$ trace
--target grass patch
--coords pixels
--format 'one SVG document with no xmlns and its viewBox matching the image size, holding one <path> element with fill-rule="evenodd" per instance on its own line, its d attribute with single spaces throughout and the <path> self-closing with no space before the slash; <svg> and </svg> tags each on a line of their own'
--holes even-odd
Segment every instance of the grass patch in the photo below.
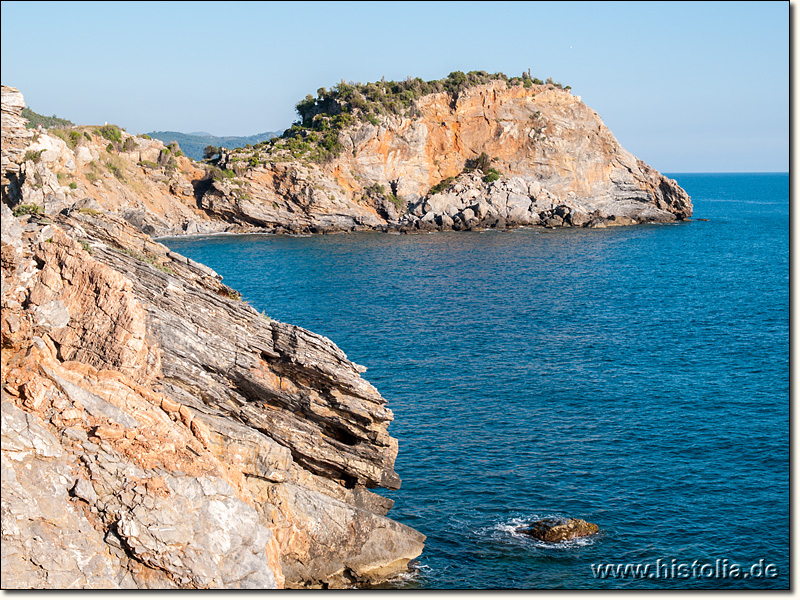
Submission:
<svg viewBox="0 0 800 600">
<path fill-rule="evenodd" d="M 146 253 L 142 253 L 125 248 L 119 248 L 119 251 L 141 262 L 149 264 L 162 272 L 175 276 L 176 274 L 174 270 L 170 267 L 162 264 L 158 262 L 156 257 Z"/>
<path fill-rule="evenodd" d="M 237 291 L 230 288 L 224 287 L 218 291 L 218 294 L 226 298 L 237 301 L 242 301 L 242 295 Z"/>
<path fill-rule="evenodd" d="M 38 215 L 42 213 L 42 208 L 35 204 L 20 204 L 14 208 L 12 212 L 15 217 L 19 217 L 25 215 Z"/>
<path fill-rule="evenodd" d="M 36 151 L 29 150 L 25 153 L 24 157 L 24 161 L 31 161 L 37 163 L 40 161 L 41 157 L 45 150 L 44 149 Z"/>
<path fill-rule="evenodd" d="M 110 160 L 106 162 L 106 166 L 111 173 L 120 181 L 124 182 L 126 181 L 123 170 L 122 165 L 114 160 Z"/>
</svg>

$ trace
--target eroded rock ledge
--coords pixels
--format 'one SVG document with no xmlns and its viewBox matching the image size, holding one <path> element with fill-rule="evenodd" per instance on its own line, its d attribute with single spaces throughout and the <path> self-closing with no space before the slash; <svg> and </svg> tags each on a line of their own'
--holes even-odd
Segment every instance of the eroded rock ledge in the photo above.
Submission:
<svg viewBox="0 0 800 600">
<path fill-rule="evenodd" d="M 403 572 L 423 548 L 424 535 L 386 517 L 393 503 L 369 490 L 376 487 L 397 488 L 401 482 L 393 467 L 398 443 L 386 432 L 393 415 L 380 394 L 332 341 L 301 328 L 268 319 L 247 305 L 212 270 L 168 250 L 131 225 L 122 214 L 84 206 L 64 206 L 53 214 L 14 216 L 5 202 L 26 173 L 53 174 L 46 163 L 27 171 L 19 162 L 33 141 L 6 129 L 6 108 L 23 107 L 21 100 L 8 103 L 4 88 L 3 165 L 9 175 L 2 205 L 2 319 L 2 575 L 4 588 L 229 588 L 342 587 L 381 581 Z"/>
</svg>

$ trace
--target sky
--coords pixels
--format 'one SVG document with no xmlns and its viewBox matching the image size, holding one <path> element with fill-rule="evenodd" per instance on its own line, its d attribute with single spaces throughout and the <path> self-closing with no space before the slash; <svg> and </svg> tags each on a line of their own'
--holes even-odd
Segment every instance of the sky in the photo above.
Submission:
<svg viewBox="0 0 800 600">
<path fill-rule="evenodd" d="M 517 75 L 530 68 L 532 76 L 561 82 L 597 112 L 625 148 L 663 173 L 789 171 L 789 2 L 66 2 L 3 1 L 0 40 L 1 83 L 20 89 L 29 107 L 40 114 L 61 116 L 79 124 L 116 123 L 132 133 L 166 130 L 231 135 L 248 135 L 287 128 L 296 117 L 294 105 L 307 94 L 342 81 L 363 82 L 421 77 L 426 80 L 445 78 L 452 71 L 482 70 Z"/>
</svg>

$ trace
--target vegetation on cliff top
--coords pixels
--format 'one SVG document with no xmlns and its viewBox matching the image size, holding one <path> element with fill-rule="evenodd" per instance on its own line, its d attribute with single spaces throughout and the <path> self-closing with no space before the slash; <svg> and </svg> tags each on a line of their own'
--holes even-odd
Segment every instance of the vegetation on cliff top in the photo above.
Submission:
<svg viewBox="0 0 800 600">
<path fill-rule="evenodd" d="M 39 125 L 46 129 L 57 127 L 70 127 L 74 124 L 66 119 L 60 118 L 55 115 L 48 117 L 37 113 L 27 107 L 24 107 L 21 112 L 21 116 L 29 121 L 25 125 L 26 128 L 31 129 L 38 128 Z"/>
<path fill-rule="evenodd" d="M 342 149 L 338 134 L 345 128 L 357 122 L 367 122 L 378 126 L 381 117 L 390 115 L 412 117 L 420 115 L 415 101 L 426 95 L 444 92 L 449 93 L 454 102 L 464 90 L 496 80 L 506 81 L 511 86 L 547 85 L 569 90 L 570 86 L 565 87 L 549 78 L 545 81 L 531 76 L 529 71 L 518 77 L 509 77 L 502 73 L 489 74 L 485 71 L 471 71 L 467 73 L 455 70 L 445 78 L 426 82 L 420 78 L 409 78 L 398 82 L 385 80 L 365 84 L 342 81 L 330 90 L 318 88 L 316 97 L 309 95 L 295 105 L 299 119 L 278 138 L 259 143 L 252 147 L 237 150 L 235 154 L 247 153 L 250 157 L 232 156 L 232 162 L 246 161 L 248 166 L 255 166 L 267 160 L 308 159 L 317 162 L 326 162 L 338 156 Z M 267 156 L 262 158 L 260 150 L 265 150 Z"/>
<path fill-rule="evenodd" d="M 504 80 L 510 85 L 522 85 L 529 88 L 534 84 L 544 84 L 541 80 L 531 78 L 530 73 L 523 73 L 521 77 L 508 77 L 502 73 L 490 74 L 484 71 L 471 71 L 467 74 L 456 70 L 445 78 L 426 82 L 419 78 L 411 78 L 398 82 L 384 80 L 366 84 L 341 82 L 330 91 L 320 87 L 315 98 L 309 94 L 295 106 L 301 119 L 283 134 L 282 139 L 290 141 L 286 144 L 293 150 L 306 150 L 300 145 L 291 141 L 300 139 L 308 143 L 313 159 L 324 160 L 335 157 L 342 150 L 338 140 L 339 131 L 356 120 L 378 124 L 380 115 L 418 116 L 417 99 L 430 94 L 445 92 L 449 93 L 454 102 L 464 90 L 496 80 Z M 548 80 L 550 84 L 561 86 Z"/>
<path fill-rule="evenodd" d="M 248 136 L 216 136 L 202 132 L 184 133 L 173 131 L 155 131 L 147 134 L 153 138 L 158 139 L 165 144 L 172 142 L 177 142 L 186 155 L 198 161 L 208 157 L 204 156 L 205 148 L 209 146 L 229 148 L 236 148 L 259 143 L 281 135 L 281 131 L 270 131 Z"/>
</svg>

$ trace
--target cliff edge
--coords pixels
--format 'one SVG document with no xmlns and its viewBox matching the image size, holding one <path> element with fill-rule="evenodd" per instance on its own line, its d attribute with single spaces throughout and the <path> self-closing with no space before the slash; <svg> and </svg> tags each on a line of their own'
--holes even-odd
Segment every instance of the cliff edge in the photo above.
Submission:
<svg viewBox="0 0 800 600">
<path fill-rule="evenodd" d="M 35 205 L 48 215 L 70 208 L 94 209 L 118 215 L 144 233 L 156 236 L 224 232 L 310 233 L 367 230 L 397 231 L 458 230 L 528 226 L 561 227 L 599 227 L 680 221 L 692 215 L 691 199 L 679 185 L 624 150 L 596 113 L 567 88 L 548 82 L 481 72 L 455 73 L 442 80 L 341 84 L 298 103 L 299 120 L 280 137 L 245 148 L 225 149 L 204 164 L 186 158 L 177 146 L 129 134 L 113 126 L 85 127 L 29 133 L 12 114 L 13 94 L 4 93 L 10 130 L 19 131 L 3 143 L 16 158 L 3 165 L 3 185 L 11 204 Z"/>
<path fill-rule="evenodd" d="M 398 447 L 386 430 L 393 417 L 380 393 L 360 376 L 365 369 L 351 362 L 330 340 L 301 328 L 270 320 L 247 305 L 212 270 L 166 249 L 131 224 L 130 209 L 103 184 L 96 186 L 99 198 L 119 203 L 119 212 L 90 199 L 76 204 L 71 195 L 78 188 L 78 154 L 90 158 L 98 143 L 79 129 L 80 144 L 26 131 L 18 117 L 24 103 L 17 89 L 3 87 L 2 311 L 2 575 L 4 588 L 231 588 L 344 587 L 382 581 L 404 571 L 422 549 L 425 536 L 386 517 L 393 502 L 369 490 L 376 487 L 397 488 L 401 482 L 393 467 Z M 170 196 L 168 179 L 140 189 L 144 222 L 151 207 Z M 30 182 L 41 181 L 36 189 L 47 210 L 17 203 L 15 216 L 7 205 L 9 196 L 23 193 Z M 94 166 L 100 177 L 133 187 L 134 177 L 103 176 L 97 158 Z M 194 168 L 189 164 L 172 169 L 173 184 Z M 73 173 L 71 182 L 58 181 L 61 172 Z"/>
<path fill-rule="evenodd" d="M 623 149 L 598 116 L 575 95 L 559 85 L 478 73 L 456 73 L 438 82 L 409 81 L 358 85 L 341 84 L 331 92 L 321 89 L 317 98 L 309 97 L 297 107 L 302 119 L 281 137 L 255 147 L 223 153 L 217 165 L 237 175 L 236 179 L 215 181 L 200 199 L 200 207 L 226 221 L 289 231 L 323 231 L 373 229 L 418 230 L 496 228 L 527 226 L 568 227 L 599 227 L 682 220 L 692 215 L 691 199 L 674 180 L 668 179 Z"/>
</svg>

